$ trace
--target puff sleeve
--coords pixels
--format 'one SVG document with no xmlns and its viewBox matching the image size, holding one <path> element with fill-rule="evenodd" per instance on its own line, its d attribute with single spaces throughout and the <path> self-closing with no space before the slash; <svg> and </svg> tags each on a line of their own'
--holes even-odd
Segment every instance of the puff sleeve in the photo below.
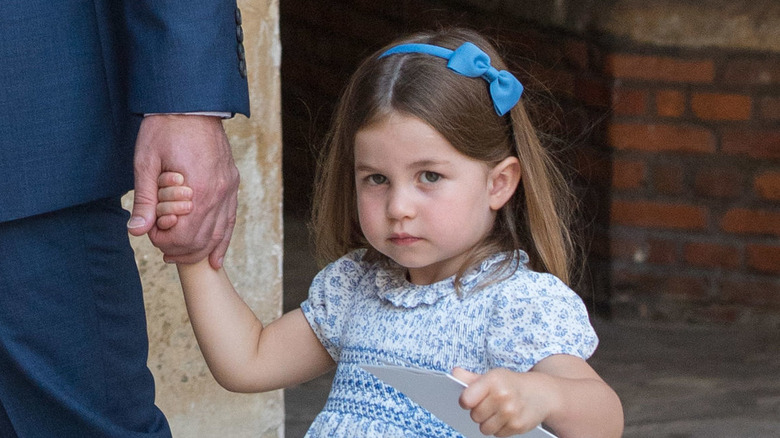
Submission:
<svg viewBox="0 0 780 438">
<path fill-rule="evenodd" d="M 354 301 L 352 297 L 365 270 L 361 261 L 364 251 L 360 250 L 348 254 L 327 266 L 315 276 L 309 290 L 309 297 L 300 305 L 303 313 L 319 340 L 334 360 L 339 361 L 341 350 L 341 338 L 346 320 L 349 314 L 350 308 Z"/>
<path fill-rule="evenodd" d="M 493 305 L 493 311 L 489 318 L 487 340 L 488 368 L 500 367 L 519 372 L 528 371 L 537 363 L 546 357 L 557 354 L 567 354 L 586 359 L 592 355 L 598 343 L 598 339 L 590 323 L 585 305 L 579 296 L 555 276 L 526 270 L 515 276 L 507 283 L 501 294 L 496 295 Z"/>
</svg>

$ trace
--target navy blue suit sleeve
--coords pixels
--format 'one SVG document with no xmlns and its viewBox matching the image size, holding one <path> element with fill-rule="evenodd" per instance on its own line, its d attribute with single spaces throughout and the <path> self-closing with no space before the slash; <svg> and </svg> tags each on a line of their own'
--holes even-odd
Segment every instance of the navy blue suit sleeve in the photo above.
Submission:
<svg viewBox="0 0 780 438">
<path fill-rule="evenodd" d="M 242 69 L 240 56 L 243 34 L 237 14 L 236 0 L 134 0 L 125 2 L 125 14 L 126 26 L 129 36 L 129 100 L 131 112 L 140 113 L 155 113 L 217 111 L 243 114 L 249 117 L 249 103 L 247 82 Z"/>
</svg>

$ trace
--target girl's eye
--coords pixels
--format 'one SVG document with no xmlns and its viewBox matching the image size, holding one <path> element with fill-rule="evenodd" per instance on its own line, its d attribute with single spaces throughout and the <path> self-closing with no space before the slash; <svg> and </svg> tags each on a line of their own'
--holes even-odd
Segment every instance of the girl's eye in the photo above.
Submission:
<svg viewBox="0 0 780 438">
<path fill-rule="evenodd" d="M 421 174 L 421 178 L 422 182 L 429 183 L 434 183 L 441 179 L 442 175 L 438 173 L 430 171 L 426 171 Z"/>
<path fill-rule="evenodd" d="M 387 180 L 387 179 L 384 175 L 378 174 L 372 174 L 367 177 L 367 179 L 371 184 L 378 185 L 384 184 Z"/>
</svg>

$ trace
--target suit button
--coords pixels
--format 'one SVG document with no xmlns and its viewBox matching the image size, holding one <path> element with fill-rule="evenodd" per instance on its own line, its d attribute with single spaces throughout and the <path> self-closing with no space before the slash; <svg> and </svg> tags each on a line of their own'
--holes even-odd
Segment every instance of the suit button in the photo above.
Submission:
<svg viewBox="0 0 780 438">
<path fill-rule="evenodd" d="M 245 60 L 245 49 L 243 44 L 241 43 L 239 43 L 237 47 L 237 51 L 238 59 L 241 60 Z"/>
<path fill-rule="evenodd" d="M 247 76 L 247 71 L 246 64 L 245 60 L 241 59 L 240 61 L 239 59 L 239 72 L 242 78 L 246 78 Z"/>
<path fill-rule="evenodd" d="M 242 17 L 241 12 L 239 8 L 236 8 L 235 13 L 235 20 L 237 25 L 241 25 L 242 23 Z"/>
<path fill-rule="evenodd" d="M 244 39 L 244 36 L 242 27 L 239 24 L 236 28 L 236 37 L 239 43 L 242 43 Z"/>
</svg>

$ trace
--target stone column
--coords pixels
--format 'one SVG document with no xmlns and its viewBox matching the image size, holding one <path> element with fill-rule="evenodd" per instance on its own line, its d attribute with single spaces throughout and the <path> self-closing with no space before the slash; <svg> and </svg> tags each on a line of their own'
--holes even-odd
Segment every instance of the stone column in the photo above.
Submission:
<svg viewBox="0 0 780 438">
<path fill-rule="evenodd" d="M 238 0 L 242 11 L 252 116 L 250 120 L 240 115 L 224 123 L 241 176 L 237 222 L 225 265 L 238 291 L 265 324 L 280 316 L 282 299 L 282 194 L 281 171 L 281 125 L 279 11 L 278 0 Z M 144 237 L 132 239 L 144 287 L 150 344 L 149 366 L 154 374 L 157 386 L 157 403 L 168 417 L 175 437 L 284 437 L 284 407 L 282 391 L 260 394 L 233 394 L 219 387 L 209 372 L 196 342 L 187 316 L 175 267 L 162 262 L 161 253 Z M 132 193 L 124 199 L 126 208 L 132 208 Z"/>
</svg>

